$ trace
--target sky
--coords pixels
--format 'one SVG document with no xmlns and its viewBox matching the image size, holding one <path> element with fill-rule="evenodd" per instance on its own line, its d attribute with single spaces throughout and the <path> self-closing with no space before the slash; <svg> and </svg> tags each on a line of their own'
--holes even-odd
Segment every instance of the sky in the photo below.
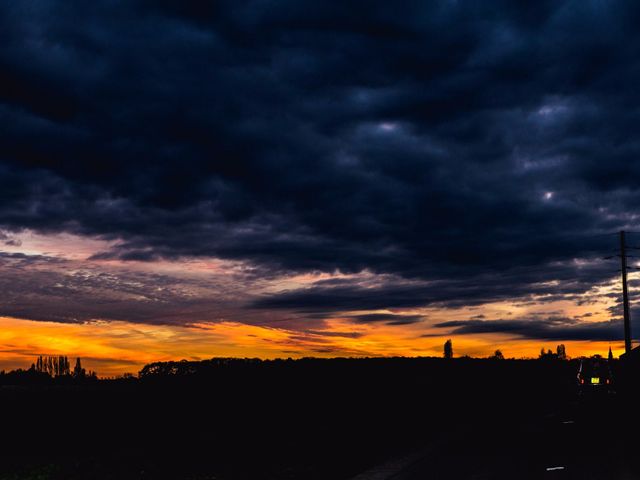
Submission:
<svg viewBox="0 0 640 480">
<path fill-rule="evenodd" d="M 265 1 L 34 0 L 0 5 L 0 370 L 28 366 L 40 353 L 79 356 L 102 376 L 136 371 L 150 361 L 228 356 L 267 358 L 317 356 L 441 355 L 444 341 L 451 337 L 456 355 L 489 356 L 498 348 L 508 357 L 535 357 L 541 349 L 564 343 L 570 356 L 623 352 L 619 275 L 617 231 L 628 230 L 628 246 L 640 246 L 640 143 L 636 135 L 640 117 L 640 5 L 632 1 L 600 0 L 515 2 L 499 1 Z M 640 332 L 633 319 L 638 276 L 631 272 L 632 328 Z"/>
</svg>

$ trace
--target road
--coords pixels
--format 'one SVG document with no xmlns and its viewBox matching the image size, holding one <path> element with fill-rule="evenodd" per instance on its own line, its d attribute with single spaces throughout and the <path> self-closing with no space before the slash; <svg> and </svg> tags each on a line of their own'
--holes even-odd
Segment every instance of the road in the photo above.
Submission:
<svg viewBox="0 0 640 480">
<path fill-rule="evenodd" d="M 521 415 L 508 413 L 517 410 L 513 405 L 505 405 L 505 416 L 500 422 L 484 423 L 481 419 L 477 424 L 464 426 L 428 450 L 428 453 L 389 478 L 395 480 L 451 479 L 546 479 L 615 480 L 640 478 L 640 468 L 632 464 L 637 456 L 635 442 L 627 443 L 622 431 L 635 428 L 624 423 L 625 412 L 629 410 L 622 399 L 614 395 L 601 398 L 575 399 L 560 404 L 551 411 L 528 418 Z M 477 412 L 480 419 L 483 412 Z"/>
</svg>

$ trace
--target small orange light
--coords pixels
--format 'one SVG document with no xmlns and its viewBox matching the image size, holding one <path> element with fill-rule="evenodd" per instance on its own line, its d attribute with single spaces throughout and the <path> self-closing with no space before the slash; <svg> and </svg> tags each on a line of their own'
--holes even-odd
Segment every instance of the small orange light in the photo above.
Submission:
<svg viewBox="0 0 640 480">
<path fill-rule="evenodd" d="M 583 384 L 584 384 L 584 379 L 580 379 L 580 383 Z"/>
</svg>

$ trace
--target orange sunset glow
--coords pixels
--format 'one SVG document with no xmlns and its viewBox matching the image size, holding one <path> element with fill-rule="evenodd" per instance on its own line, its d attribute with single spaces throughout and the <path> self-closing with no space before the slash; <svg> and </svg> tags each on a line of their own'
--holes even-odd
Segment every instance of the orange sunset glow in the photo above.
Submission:
<svg viewBox="0 0 640 480">
<path fill-rule="evenodd" d="M 492 326 L 516 318 L 528 322 L 557 317 L 582 325 L 622 329 L 609 319 L 620 292 L 616 279 L 597 285 L 570 299 L 552 298 L 551 294 L 529 295 L 522 299 L 491 301 L 471 306 L 351 309 L 345 306 L 333 307 L 328 297 L 329 312 L 315 319 L 300 311 L 288 312 L 278 307 L 258 308 L 250 306 L 274 295 L 308 290 L 326 282 L 355 282 L 372 291 L 389 281 L 388 277 L 366 272 L 355 274 L 316 272 L 260 278 L 253 276 L 250 265 L 213 258 L 196 260 L 140 262 L 95 258 L 98 253 L 118 244 L 117 240 L 106 241 L 71 235 L 41 235 L 34 232 L 22 232 L 19 242 L 5 247 L 5 279 L 8 289 L 17 288 L 25 276 L 48 286 L 46 292 L 18 298 L 9 303 L 17 313 L 0 318 L 0 367 L 4 369 L 27 368 L 37 355 L 64 355 L 82 357 L 86 365 L 103 377 L 138 372 L 146 363 L 176 359 L 204 359 L 218 356 L 262 358 L 416 356 L 441 356 L 444 341 L 452 338 L 456 356 L 487 357 L 499 348 L 507 358 L 536 358 L 542 348 L 553 350 L 559 343 L 564 343 L 570 356 L 606 354 L 610 346 L 616 356 L 623 352 L 622 340 L 562 338 L 552 320 L 548 332 L 540 334 L 540 338 L 528 338 L 517 329 L 511 332 L 492 331 Z M 470 333 L 459 327 L 475 323 L 478 330 Z"/>
<path fill-rule="evenodd" d="M 630 0 L 474 1 L 179 0 L 0 1 L 0 400 L 3 418 L 0 440 L 0 480 L 356 480 L 595 478 L 605 480 L 640 478 L 635 445 L 626 439 L 640 428 L 640 146 L 638 139 L 640 66 L 640 2 Z"/>
<path fill-rule="evenodd" d="M 0 369 L 27 368 L 38 354 L 82 356 L 87 367 L 97 371 L 102 376 L 112 376 L 138 372 L 146 363 L 178 359 L 199 360 L 217 356 L 232 357 L 285 358 L 350 356 L 441 356 L 442 346 L 447 337 L 419 338 L 416 331 L 399 333 L 390 327 L 366 326 L 354 327 L 341 321 L 329 322 L 329 328 L 322 331 L 339 335 L 330 337 L 307 332 L 297 332 L 281 328 L 254 326 L 231 322 L 197 325 L 189 327 L 152 326 L 120 322 L 92 322 L 81 324 L 64 324 L 52 322 L 39 322 L 2 317 L 0 321 Z M 475 338 L 453 337 L 456 355 L 487 356 L 499 347 L 507 357 L 536 358 L 541 347 L 556 348 L 551 342 L 516 340 L 503 335 L 481 335 Z M 581 341 L 565 342 L 569 354 L 578 355 L 606 354 L 610 345 L 616 355 L 624 351 L 621 343 Z"/>
<path fill-rule="evenodd" d="M 489 357 L 498 349 L 509 358 L 532 358 L 563 343 L 571 357 L 623 352 L 623 319 L 633 332 L 640 263 L 633 254 L 640 246 L 640 223 L 634 171 L 629 161 L 636 146 L 610 136 L 611 118 L 595 118 L 610 105 L 609 92 L 588 97 L 580 85 L 556 90 L 568 80 L 534 69 L 512 90 L 498 86 L 503 78 L 481 80 L 493 65 L 538 56 L 509 48 L 508 36 L 480 35 L 457 55 L 457 42 L 437 50 L 436 57 L 408 59 L 400 41 L 384 63 L 367 62 L 352 70 L 352 61 L 384 48 L 378 44 L 337 57 L 314 44 L 304 53 L 269 47 L 263 55 L 223 54 L 217 34 L 184 26 L 176 38 L 157 46 L 161 61 L 146 57 L 148 49 L 122 51 L 139 56 L 121 66 L 122 55 L 92 63 L 65 42 L 74 35 L 48 43 L 58 26 L 40 30 L 26 23 L 11 59 L 31 58 L 28 68 L 16 64 L 2 118 L 7 129 L 0 173 L 5 193 L 0 202 L 0 364 L 4 369 L 27 368 L 40 355 L 78 356 L 102 377 L 137 371 L 149 361 L 225 357 L 443 356 L 443 342 L 452 338 L 455 356 Z M 622 300 L 622 272 L 628 274 L 630 295 Z M 221 70 L 202 72 L 202 67 L 221 60 Z M 102 42 L 90 34 L 82 46 Z M 210 63 L 209 47 L 222 56 Z M 525 82 L 541 74 L 540 85 Z M 458 8 L 444 1 L 443 12 Z"/>
<path fill-rule="evenodd" d="M 350 274 L 321 272 L 258 278 L 251 274 L 249 265 L 214 258 L 194 260 L 141 262 L 94 258 L 98 253 L 118 244 L 117 240 L 106 241 L 73 235 L 43 235 L 24 231 L 14 245 L 7 245 L 5 280 L 14 288 L 27 276 L 50 287 L 46 294 L 35 293 L 10 303 L 16 310 L 15 314 L 0 318 L 0 365 L 2 369 L 27 368 L 38 355 L 66 355 L 83 357 L 87 366 L 103 377 L 137 372 L 145 363 L 175 359 L 204 359 L 216 356 L 237 357 L 282 358 L 353 356 L 441 356 L 443 341 L 452 337 L 456 356 L 489 356 L 498 348 L 508 357 L 535 358 L 542 348 L 554 350 L 557 344 L 564 343 L 570 356 L 605 354 L 610 346 L 616 356 L 623 352 L 622 341 L 563 338 L 554 334 L 551 338 L 525 338 L 517 332 L 456 332 L 460 325 L 446 327 L 447 322 L 499 321 L 513 318 L 532 319 L 558 317 L 580 319 L 586 325 L 604 324 L 609 321 L 619 290 L 616 280 L 594 286 L 572 299 L 546 299 L 550 294 L 473 305 L 444 308 L 433 306 L 404 308 L 353 310 L 346 307 L 333 308 L 329 297 L 330 313 L 314 320 L 301 312 L 287 312 L 277 308 L 249 308 L 241 306 L 281 292 L 303 291 L 328 281 L 355 282 L 373 290 L 384 284 L 389 278 L 368 272 Z"/>
</svg>

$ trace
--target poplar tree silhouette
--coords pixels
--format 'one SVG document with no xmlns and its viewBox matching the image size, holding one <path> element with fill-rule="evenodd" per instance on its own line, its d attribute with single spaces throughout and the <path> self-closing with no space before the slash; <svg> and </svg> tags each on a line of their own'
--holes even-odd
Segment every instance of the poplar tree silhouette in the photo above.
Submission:
<svg viewBox="0 0 640 480">
<path fill-rule="evenodd" d="M 76 363 L 73 372 L 73 377 L 77 379 L 83 378 L 86 376 L 86 372 L 84 368 L 82 368 L 80 356 L 76 359 Z"/>
<path fill-rule="evenodd" d="M 37 359 L 33 367 L 37 372 L 45 373 L 51 377 L 70 376 L 70 370 L 68 358 L 65 356 L 51 357 L 53 356 L 44 356 L 40 355 Z"/>
<path fill-rule="evenodd" d="M 452 343 L 451 339 L 449 339 L 445 342 L 444 347 L 444 357 L 445 359 L 449 359 L 453 358 L 453 352 Z"/>
</svg>

